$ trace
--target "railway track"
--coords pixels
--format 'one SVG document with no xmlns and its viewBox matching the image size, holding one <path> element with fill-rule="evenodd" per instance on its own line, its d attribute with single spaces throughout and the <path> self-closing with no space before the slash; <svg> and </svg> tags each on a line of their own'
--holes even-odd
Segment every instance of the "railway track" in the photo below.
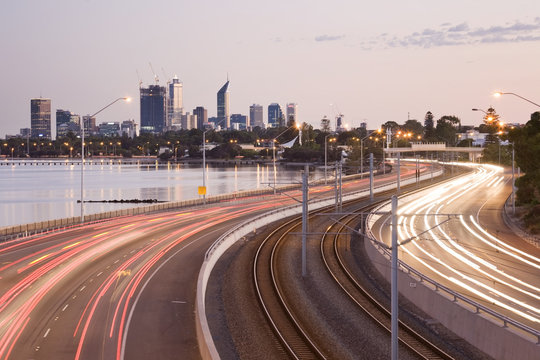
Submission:
<svg viewBox="0 0 540 360">
<path fill-rule="evenodd" d="M 358 209 L 355 214 L 345 215 L 328 227 L 321 239 L 320 248 L 322 259 L 328 272 L 349 298 L 356 303 L 358 307 L 367 314 L 390 334 L 391 330 L 391 312 L 383 305 L 368 293 L 350 270 L 349 270 L 341 252 L 346 246 L 349 231 L 349 224 L 358 219 L 360 211 L 364 212 L 369 210 L 375 206 L 370 204 L 370 206 Z M 399 333 L 398 337 L 400 342 L 423 359 L 452 359 L 452 357 L 443 350 L 436 346 L 416 331 L 403 322 L 399 320 Z"/>
<path fill-rule="evenodd" d="M 278 274 L 280 251 L 286 252 L 288 246 L 298 247 L 298 241 L 288 241 L 301 227 L 301 217 L 295 217 L 285 221 L 268 234 L 258 248 L 253 264 L 253 279 L 258 301 L 269 324 L 287 355 L 294 359 L 332 359 L 332 355 L 329 344 L 319 343 L 314 326 L 305 321 L 301 315 L 302 310 L 295 307 L 285 291 L 283 281 Z M 333 211 L 333 207 L 310 212 L 310 219 L 326 219 L 318 222 L 317 227 L 322 235 L 320 239 L 320 259 L 330 275 L 343 291 L 344 296 L 348 296 L 356 305 L 357 309 L 369 315 L 371 319 L 390 334 L 390 312 L 364 289 L 348 268 L 340 253 L 350 233 L 348 224 L 358 221 L 361 213 L 369 210 L 374 204 L 367 205 L 365 199 L 359 199 L 343 205 L 349 213 L 337 219 L 324 215 L 319 215 Z M 420 359 L 452 359 L 452 357 L 440 349 L 404 323 L 400 322 L 399 341 Z M 390 193 L 383 195 L 389 197 Z"/>
</svg>

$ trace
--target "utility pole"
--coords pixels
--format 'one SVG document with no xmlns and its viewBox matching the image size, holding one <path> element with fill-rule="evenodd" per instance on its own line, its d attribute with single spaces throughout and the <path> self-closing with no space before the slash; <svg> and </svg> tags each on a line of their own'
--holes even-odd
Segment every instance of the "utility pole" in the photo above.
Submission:
<svg viewBox="0 0 540 360">
<path fill-rule="evenodd" d="M 370 201 L 373 202 L 373 185 L 374 181 L 373 170 L 373 153 L 370 153 L 369 161 L 370 177 Z"/>
<path fill-rule="evenodd" d="M 512 143 L 512 212 L 514 216 L 515 214 L 515 175 L 514 152 L 514 143 Z"/>
<path fill-rule="evenodd" d="M 391 199 L 392 203 L 392 212 L 391 216 L 392 230 L 392 245 L 391 280 L 391 360 L 398 360 L 398 282 L 397 284 L 398 276 L 398 255 L 397 232 L 397 206 L 398 208 L 397 200 L 397 196 L 393 195 Z"/>
<path fill-rule="evenodd" d="M 304 278 L 307 274 L 307 247 L 308 215 L 308 204 L 309 198 L 308 181 L 309 167 L 306 163 L 303 173 L 302 192 L 302 255 L 302 275 Z"/>
<path fill-rule="evenodd" d="M 342 167 L 343 167 L 342 163 L 343 157 L 341 157 L 341 161 L 339 163 L 339 210 L 341 213 L 342 209 Z"/>
<path fill-rule="evenodd" d="M 398 151 L 397 156 L 397 192 L 399 195 L 400 189 L 400 154 Z"/>
<path fill-rule="evenodd" d="M 334 168 L 335 176 L 335 211 L 337 214 L 338 210 L 339 197 L 338 190 L 338 173 L 337 175 L 338 167 L 338 161 L 336 161 L 335 164 L 335 170 Z"/>
</svg>

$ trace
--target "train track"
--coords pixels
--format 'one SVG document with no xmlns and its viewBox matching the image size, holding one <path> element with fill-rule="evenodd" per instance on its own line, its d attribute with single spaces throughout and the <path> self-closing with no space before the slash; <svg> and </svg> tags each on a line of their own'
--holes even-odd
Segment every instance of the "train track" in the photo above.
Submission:
<svg viewBox="0 0 540 360">
<path fill-rule="evenodd" d="M 267 235 L 260 245 L 256 253 L 253 265 L 253 279 L 258 301 L 269 324 L 284 350 L 292 359 L 321 359 L 332 358 L 332 354 L 328 353 L 329 345 L 317 342 L 312 325 L 301 320 L 301 309 L 295 309 L 294 302 L 289 299 L 278 274 L 280 248 L 285 248 L 291 244 L 285 240 L 301 227 L 301 217 L 295 217 L 283 222 Z M 340 254 L 340 250 L 349 234 L 348 225 L 359 220 L 361 212 L 369 211 L 375 204 L 366 205 L 366 199 L 358 199 L 344 205 L 349 214 L 333 220 L 331 216 L 317 216 L 324 213 L 333 211 L 333 207 L 310 212 L 310 220 L 316 216 L 327 219 L 316 226 L 323 229 L 320 241 L 320 257 L 330 275 L 348 297 L 355 303 L 358 310 L 367 313 L 374 322 L 390 333 L 390 311 L 369 294 L 355 278 Z M 399 341 L 421 359 L 451 359 L 453 358 L 404 323 L 400 322 Z"/>
<path fill-rule="evenodd" d="M 364 212 L 372 209 L 374 205 L 358 209 L 355 214 L 351 214 L 343 216 L 328 227 L 321 239 L 320 246 L 321 255 L 326 268 L 332 277 L 354 303 L 390 334 L 391 330 L 391 312 L 383 305 L 372 296 L 365 289 L 348 268 L 341 251 L 346 247 L 344 243 L 349 236 L 350 230 L 349 224 L 358 219 L 360 211 Z M 423 359 L 452 359 L 452 357 L 402 321 L 399 321 L 399 333 L 398 337 L 400 342 Z"/>
</svg>

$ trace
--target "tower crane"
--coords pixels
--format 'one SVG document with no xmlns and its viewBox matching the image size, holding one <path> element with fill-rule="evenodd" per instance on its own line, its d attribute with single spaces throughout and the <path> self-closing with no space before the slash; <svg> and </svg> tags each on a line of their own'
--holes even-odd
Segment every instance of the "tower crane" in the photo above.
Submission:
<svg viewBox="0 0 540 360">
<path fill-rule="evenodd" d="M 155 84 L 158 85 L 159 81 L 159 79 L 157 75 L 154 70 L 152 65 L 150 61 L 149 64 L 149 65 L 154 76 Z"/>
<path fill-rule="evenodd" d="M 139 74 L 138 70 L 136 68 L 137 77 L 138 79 L 139 89 L 143 88 L 142 87 L 142 81 Z"/>
</svg>

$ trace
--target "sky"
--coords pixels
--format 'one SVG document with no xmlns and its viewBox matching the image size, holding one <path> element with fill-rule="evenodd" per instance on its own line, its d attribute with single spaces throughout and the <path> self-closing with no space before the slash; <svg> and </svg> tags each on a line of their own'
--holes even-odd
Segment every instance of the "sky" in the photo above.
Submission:
<svg viewBox="0 0 540 360">
<path fill-rule="evenodd" d="M 130 96 L 135 100 L 129 104 L 118 102 L 97 116 L 97 123 L 134 119 L 139 123 L 139 80 L 146 86 L 155 82 L 150 62 L 162 86 L 176 74 L 183 83 L 185 112 L 204 105 L 210 117 L 217 115 L 216 94 L 229 76 L 231 113 L 249 114 L 249 105 L 257 103 L 266 106 L 271 103 L 297 102 L 299 120 L 319 128 L 323 115 L 333 119 L 340 112 L 349 126 L 356 127 L 365 121 L 372 130 L 387 121 L 405 122 L 408 118 L 423 121 L 426 111 L 431 111 L 437 119 L 444 115 L 456 115 L 467 125 L 480 125 L 483 115 L 470 109 L 494 107 L 504 122 L 525 123 L 539 108 L 512 95 L 492 97 L 494 91 L 513 92 L 540 104 L 540 0 L 443 1 L 283 0 L 266 1 L 250 0 L 153 0 L 19 0 L 3 2 L 0 14 L 0 122 L 0 137 L 19 133 L 20 128 L 30 128 L 30 98 L 52 98 L 53 135 L 56 109 L 66 109 L 81 115 L 94 113 L 117 97 Z"/>
</svg>

